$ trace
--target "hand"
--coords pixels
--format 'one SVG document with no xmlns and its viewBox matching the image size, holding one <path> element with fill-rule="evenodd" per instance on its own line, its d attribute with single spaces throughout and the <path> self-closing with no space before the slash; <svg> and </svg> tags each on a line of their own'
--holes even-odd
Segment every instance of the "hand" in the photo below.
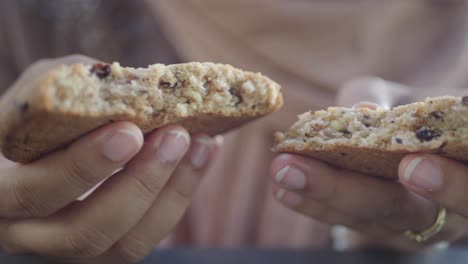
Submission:
<svg viewBox="0 0 468 264">
<path fill-rule="evenodd" d="M 365 236 L 365 243 L 373 242 L 373 246 L 384 246 L 404 250 L 415 250 L 439 241 L 453 241 L 465 235 L 468 227 L 468 198 L 465 193 L 468 185 L 468 166 L 464 164 L 435 155 L 423 154 L 414 154 L 406 156 L 400 163 L 398 175 L 400 182 L 394 182 L 333 167 L 317 160 L 296 155 L 286 154 L 281 154 L 273 160 L 271 168 L 272 177 L 275 183 L 273 191 L 275 198 L 286 206 L 298 212 L 324 222 L 334 225 L 343 225 L 352 228 Z M 418 244 L 403 236 L 403 232 L 407 230 L 423 231 L 434 223 L 439 207 L 444 207 L 448 210 L 447 221 L 442 231 L 425 244 Z M 375 104 L 366 102 L 358 105 L 360 107 L 375 107 Z M 382 86 L 390 90 L 393 84 L 384 82 Z M 356 90 L 364 88 L 349 86 Z M 361 85 L 367 82 L 354 82 Z"/>
<path fill-rule="evenodd" d="M 191 138 L 183 127 L 169 126 L 151 133 L 144 139 L 141 130 L 130 122 L 115 122 L 88 134 L 63 150 L 58 151 L 32 163 L 24 165 L 9 163 L 0 167 L 0 192 L 3 196 L 0 200 L 0 247 L 8 253 L 30 253 L 50 256 L 61 263 L 65 262 L 94 263 L 132 263 L 140 260 L 149 253 L 160 240 L 174 227 L 190 204 L 201 178 L 213 161 L 220 146 L 220 141 L 204 135 L 197 135 Z M 98 188 L 82 201 L 76 199 L 102 181 L 104 181 Z M 28 85 L 20 81 L 15 85 Z"/>
</svg>

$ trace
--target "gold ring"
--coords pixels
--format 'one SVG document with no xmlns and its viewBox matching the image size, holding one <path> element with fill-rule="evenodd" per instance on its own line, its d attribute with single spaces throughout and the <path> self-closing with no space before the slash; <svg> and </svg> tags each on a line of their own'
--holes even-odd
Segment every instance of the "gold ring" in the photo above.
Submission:
<svg viewBox="0 0 468 264">
<path fill-rule="evenodd" d="M 419 243 L 427 241 L 429 239 L 441 231 L 441 230 L 444 226 L 446 222 L 446 209 L 441 207 L 438 212 L 437 217 L 433 225 L 425 230 L 420 232 L 416 232 L 411 230 L 406 230 L 403 234 L 409 239 L 415 241 Z"/>
</svg>

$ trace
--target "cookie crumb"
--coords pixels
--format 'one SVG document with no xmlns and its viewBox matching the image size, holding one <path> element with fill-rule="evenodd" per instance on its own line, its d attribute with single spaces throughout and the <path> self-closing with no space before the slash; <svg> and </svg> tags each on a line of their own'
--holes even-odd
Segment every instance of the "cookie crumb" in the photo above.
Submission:
<svg viewBox="0 0 468 264">
<path fill-rule="evenodd" d="M 468 96 L 463 96 L 462 99 L 462 104 L 464 105 L 468 105 Z"/>
<path fill-rule="evenodd" d="M 347 132 L 347 124 L 344 122 L 340 120 L 332 120 L 329 125 L 330 128 L 337 131 L 345 133 L 346 130 Z M 348 132 L 349 134 L 349 131 Z"/>
<path fill-rule="evenodd" d="M 235 104 L 235 106 L 236 106 L 242 103 L 243 101 L 242 95 L 240 93 L 239 89 L 232 87 L 229 89 L 229 93 L 233 96 L 234 96 L 239 99 L 238 100 Z"/>
<path fill-rule="evenodd" d="M 17 102 L 16 104 L 22 114 L 26 113 L 29 109 L 29 103 L 27 102 Z"/>
<path fill-rule="evenodd" d="M 111 72 L 111 66 L 108 64 L 98 63 L 96 63 L 91 67 L 90 72 L 96 75 L 99 79 L 103 79 L 109 76 Z"/>
<path fill-rule="evenodd" d="M 443 118 L 444 114 L 444 112 L 440 111 L 433 111 L 435 112 L 431 112 L 430 115 L 432 117 L 436 119 L 440 119 Z"/>
<path fill-rule="evenodd" d="M 163 80 L 160 80 L 159 85 L 160 86 L 163 88 L 168 89 L 168 88 L 172 88 L 171 85 L 171 83 Z"/>
</svg>

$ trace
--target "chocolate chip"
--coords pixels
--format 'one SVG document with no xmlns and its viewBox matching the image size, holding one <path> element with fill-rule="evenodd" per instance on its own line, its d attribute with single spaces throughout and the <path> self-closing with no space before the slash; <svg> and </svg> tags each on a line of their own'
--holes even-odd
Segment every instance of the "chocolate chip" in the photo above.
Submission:
<svg viewBox="0 0 468 264">
<path fill-rule="evenodd" d="M 342 152 L 342 153 L 339 154 L 344 157 L 345 156 L 348 154 Z"/>
<path fill-rule="evenodd" d="M 26 113 L 29 109 L 29 103 L 27 102 L 17 102 L 16 104 L 22 114 Z"/>
<path fill-rule="evenodd" d="M 444 149 L 447 144 L 447 143 L 445 140 L 439 147 L 439 152 L 440 152 L 444 153 Z"/>
<path fill-rule="evenodd" d="M 170 88 L 170 83 L 165 81 L 160 80 L 162 81 L 159 82 L 159 86 L 160 86 L 167 89 L 168 88 Z"/>
<path fill-rule="evenodd" d="M 369 119 L 370 119 L 370 116 L 368 115 L 363 115 L 361 119 L 360 117 L 360 122 L 366 127 L 370 127 L 372 125 Z"/>
<path fill-rule="evenodd" d="M 463 96 L 462 99 L 462 104 L 464 105 L 468 105 L 468 96 Z"/>
<path fill-rule="evenodd" d="M 416 136 L 420 141 L 421 142 L 427 141 L 431 141 L 433 139 L 441 136 L 441 133 L 438 132 L 434 130 L 425 128 L 422 128 L 415 132 Z"/>
<path fill-rule="evenodd" d="M 111 72 L 111 68 L 109 64 L 97 63 L 93 65 L 90 71 L 92 73 L 96 75 L 99 79 L 103 79 L 109 76 Z"/>
<path fill-rule="evenodd" d="M 370 127 L 371 125 L 372 124 L 365 120 L 361 123 L 363 123 L 365 127 Z"/>
<path fill-rule="evenodd" d="M 402 144 L 403 142 L 403 140 L 399 138 L 395 138 L 395 139 L 398 144 Z"/>
<path fill-rule="evenodd" d="M 352 133 L 348 130 L 346 129 L 342 132 L 344 137 L 347 138 L 351 138 L 352 137 Z"/>
<path fill-rule="evenodd" d="M 165 89 L 175 89 L 179 87 L 180 83 L 179 81 L 176 81 L 173 85 L 169 82 L 164 80 L 160 80 L 159 82 L 159 86 Z"/>
<path fill-rule="evenodd" d="M 237 88 L 232 87 L 232 88 L 229 89 L 229 93 L 233 96 L 237 97 L 238 99 L 239 100 L 235 103 L 235 107 L 236 106 L 242 103 L 243 101 L 243 100 L 242 96 Z"/>
<path fill-rule="evenodd" d="M 440 119 L 443 118 L 444 114 L 444 112 L 440 111 L 433 111 L 435 112 L 431 112 L 429 115 L 434 118 L 436 119 Z"/>
<path fill-rule="evenodd" d="M 208 76 L 205 76 L 203 80 L 204 80 L 203 85 L 206 89 L 207 86 L 210 86 L 213 82 L 213 78 Z"/>
<path fill-rule="evenodd" d="M 127 84 L 132 84 L 130 83 L 134 80 L 139 80 L 139 79 L 138 77 L 133 75 L 130 75 L 125 78 L 127 78 L 126 83 Z"/>
</svg>

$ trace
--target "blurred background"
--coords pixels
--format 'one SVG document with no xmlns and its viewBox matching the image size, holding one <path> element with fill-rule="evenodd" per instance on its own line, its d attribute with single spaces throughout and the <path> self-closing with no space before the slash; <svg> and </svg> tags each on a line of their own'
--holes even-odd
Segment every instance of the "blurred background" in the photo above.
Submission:
<svg viewBox="0 0 468 264">
<path fill-rule="evenodd" d="M 26 66 L 39 59 L 56 57 L 79 53 L 105 61 L 119 61 L 124 66 L 145 67 L 156 62 L 168 64 L 179 62 L 177 56 L 158 26 L 159 22 L 148 7 L 145 0 L 49 0 L 45 1 L 37 0 L 7 0 L 0 2 L 0 75 L 1 88 L 5 89 L 23 70 Z"/>
</svg>

